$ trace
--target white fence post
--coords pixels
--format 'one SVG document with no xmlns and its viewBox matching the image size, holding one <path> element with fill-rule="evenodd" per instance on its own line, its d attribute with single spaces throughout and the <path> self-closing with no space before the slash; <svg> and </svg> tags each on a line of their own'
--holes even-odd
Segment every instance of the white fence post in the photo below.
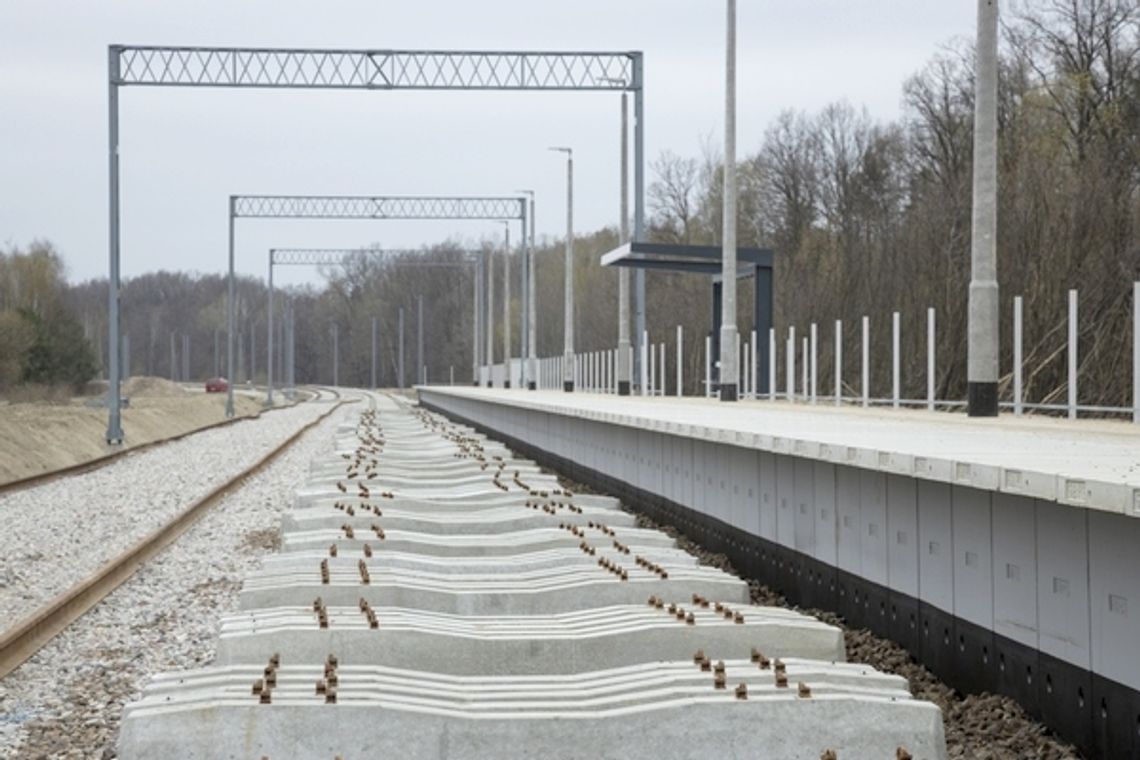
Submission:
<svg viewBox="0 0 1140 760">
<path fill-rule="evenodd" d="M 892 313 L 892 407 L 898 410 L 900 403 L 900 313 L 896 311 Z"/>
<path fill-rule="evenodd" d="M 801 337 L 802 351 L 801 380 L 801 387 L 802 395 L 805 400 L 809 398 L 808 378 L 809 364 L 809 340 L 807 336 Z"/>
<path fill-rule="evenodd" d="M 810 348 L 811 354 L 810 377 L 810 397 L 812 405 L 816 403 L 817 398 L 818 344 L 818 335 L 817 324 L 812 322 L 810 326 Z"/>
<path fill-rule="evenodd" d="M 795 348 L 795 327 L 790 325 L 787 343 L 786 371 L 787 377 L 786 387 L 788 400 L 794 402 L 796 397 L 795 390 L 795 367 L 796 363 Z"/>
<path fill-rule="evenodd" d="M 1013 396 L 1014 414 L 1019 417 L 1023 412 L 1023 388 L 1022 384 L 1023 362 L 1023 303 L 1022 296 L 1015 296 L 1013 300 Z"/>
<path fill-rule="evenodd" d="M 640 365 L 642 369 L 641 376 L 641 395 L 644 397 L 648 395 L 648 383 L 651 368 L 648 363 L 648 332 L 644 331 L 642 336 L 641 347 Z"/>
<path fill-rule="evenodd" d="M 666 343 L 662 342 L 660 345 L 660 370 L 658 374 L 659 382 L 659 393 L 662 397 L 666 396 L 667 386 L 667 366 Z"/>
<path fill-rule="evenodd" d="M 683 327 L 678 323 L 676 330 L 676 395 L 679 397 L 683 395 Z"/>
<path fill-rule="evenodd" d="M 1071 288 L 1068 292 L 1069 311 L 1068 320 L 1068 419 L 1077 419 L 1077 379 L 1078 357 L 1078 333 L 1077 329 L 1078 317 L 1078 301 L 1077 290 Z"/>
<path fill-rule="evenodd" d="M 1134 282 L 1133 299 L 1133 422 L 1140 425 L 1140 282 Z"/>
<path fill-rule="evenodd" d="M 777 359 L 778 353 L 777 349 L 775 328 L 773 326 L 769 331 L 769 401 L 775 401 L 777 396 L 776 382 L 777 372 Z"/>
<path fill-rule="evenodd" d="M 862 406 L 865 408 L 869 406 L 869 352 L 870 330 L 869 316 L 862 316 L 862 369 L 861 373 L 862 387 Z"/>
<path fill-rule="evenodd" d="M 842 396 L 842 320 L 835 320 L 834 343 L 834 352 L 835 358 L 834 365 L 834 403 L 837 407 L 841 404 Z"/>
<path fill-rule="evenodd" d="M 711 336 L 706 335 L 705 346 L 705 391 L 704 395 L 707 398 L 712 396 L 711 387 Z"/>
<path fill-rule="evenodd" d="M 752 347 L 751 358 L 751 398 L 755 401 L 758 397 L 757 386 L 758 366 L 758 349 L 759 347 L 757 330 L 751 331 L 751 343 Z"/>
<path fill-rule="evenodd" d="M 935 382 L 936 360 L 936 316 L 934 307 L 928 307 L 927 314 L 927 341 L 928 345 L 927 366 L 927 409 L 933 411 L 935 407 Z"/>
<path fill-rule="evenodd" d="M 657 379 L 656 374 L 656 370 L 657 348 L 655 344 L 648 346 L 648 360 L 649 382 L 649 395 L 652 396 L 656 395 L 657 388 L 656 383 Z"/>
</svg>

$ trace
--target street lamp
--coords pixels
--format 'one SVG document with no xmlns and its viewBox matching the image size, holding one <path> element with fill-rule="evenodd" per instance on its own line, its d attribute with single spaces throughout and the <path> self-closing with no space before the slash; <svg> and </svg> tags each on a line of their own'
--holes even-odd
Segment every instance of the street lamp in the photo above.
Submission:
<svg viewBox="0 0 1140 760">
<path fill-rule="evenodd" d="M 574 304 L 573 283 L 573 149 L 568 147 L 550 147 L 549 150 L 567 154 L 567 226 L 565 252 L 564 336 L 563 379 L 564 392 L 574 391 L 574 349 L 573 308 Z"/>
<path fill-rule="evenodd" d="M 523 313 L 522 318 L 523 334 L 521 351 L 524 355 L 524 378 L 528 390 L 535 390 L 537 373 L 536 342 L 536 312 L 534 256 L 535 232 L 535 194 L 533 190 L 516 190 L 515 192 L 528 195 L 530 204 L 528 217 L 529 223 L 529 240 L 524 240 L 523 269 Z"/>
</svg>

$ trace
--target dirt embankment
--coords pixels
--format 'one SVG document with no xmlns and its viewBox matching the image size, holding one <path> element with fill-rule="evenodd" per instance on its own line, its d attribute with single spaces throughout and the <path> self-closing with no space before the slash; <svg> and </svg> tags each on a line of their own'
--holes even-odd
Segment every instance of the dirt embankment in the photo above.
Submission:
<svg viewBox="0 0 1140 760">
<path fill-rule="evenodd" d="M 152 377 L 136 377 L 124 384 L 123 395 L 129 398 L 130 406 L 122 410 L 122 425 L 126 440 L 122 447 L 110 447 L 105 442 L 107 411 L 105 406 L 91 406 L 92 398 L 76 398 L 67 403 L 13 403 L 0 406 L 0 484 L 88 461 L 124 448 L 128 448 L 198 429 L 225 420 L 225 394 L 209 394 L 188 390 L 170 381 Z M 254 416 L 262 409 L 261 400 L 245 393 L 235 393 L 235 415 Z"/>
</svg>

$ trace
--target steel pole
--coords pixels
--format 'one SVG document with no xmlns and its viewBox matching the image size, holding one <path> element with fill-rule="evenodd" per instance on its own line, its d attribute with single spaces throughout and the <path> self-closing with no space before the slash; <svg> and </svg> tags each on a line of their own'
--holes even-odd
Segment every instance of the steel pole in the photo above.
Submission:
<svg viewBox="0 0 1140 760">
<path fill-rule="evenodd" d="M 256 337 L 255 320 L 252 315 L 249 319 L 248 330 L 250 337 L 249 359 L 247 377 L 247 382 L 251 383 L 255 382 L 256 362 Z"/>
<path fill-rule="evenodd" d="M 295 393 L 296 380 L 295 343 L 295 307 L 290 299 L 289 306 L 288 331 L 289 331 L 289 354 L 288 381 L 291 398 Z"/>
<path fill-rule="evenodd" d="M 417 383 L 424 383 L 424 348 L 423 295 L 417 295 L 417 369 L 416 371 Z"/>
<path fill-rule="evenodd" d="M 334 322 L 331 327 L 333 343 L 333 356 L 332 379 L 332 383 L 334 387 L 339 387 L 339 356 L 338 333 L 338 325 Z"/>
<path fill-rule="evenodd" d="M 473 366 L 473 382 L 474 386 L 479 386 L 479 374 L 481 365 L 480 356 L 481 289 L 482 256 L 476 258 L 473 273 L 473 318 L 472 322 L 473 330 L 472 358 Z"/>
<path fill-rule="evenodd" d="M 537 356 L 537 323 L 535 257 L 535 197 L 532 191 L 530 197 L 529 232 L 530 236 L 527 255 L 529 260 L 527 275 L 528 279 L 528 301 L 527 305 L 528 313 L 528 361 L 530 365 L 530 371 L 528 377 L 528 388 L 534 391 L 537 387 L 538 361 Z"/>
<path fill-rule="evenodd" d="M 528 279 L 529 261 L 527 248 L 528 234 L 527 204 L 526 199 L 520 199 L 521 209 L 521 214 L 520 298 L 520 352 L 521 388 L 527 388 L 529 380 L 529 367 L 527 359 L 528 334 L 528 306 L 530 295 Z"/>
<path fill-rule="evenodd" d="M 722 289 L 720 344 L 719 395 L 721 401 L 737 401 L 738 357 L 736 350 L 738 335 L 736 323 L 737 267 L 736 234 L 736 168 L 735 164 L 736 116 L 736 0 L 726 0 L 727 13 L 726 42 L 725 131 L 723 182 Z"/>
<path fill-rule="evenodd" d="M 274 293 L 273 274 L 274 252 L 271 248 L 269 252 L 268 273 L 268 293 L 267 316 L 268 321 L 267 360 L 267 395 L 266 406 L 273 406 L 274 356 Z"/>
<path fill-rule="evenodd" d="M 111 45 L 108 49 L 108 103 L 109 211 L 108 344 L 108 425 L 105 437 L 106 442 L 111 445 L 121 444 L 124 437 L 121 425 L 120 323 L 119 304 L 120 274 L 119 143 L 118 89 L 120 48 Z"/>
<path fill-rule="evenodd" d="M 405 378 L 404 367 L 404 353 L 405 343 L 404 320 L 404 310 L 402 306 L 399 310 L 398 326 L 399 330 L 398 361 L 398 388 L 403 391 Z"/>
<path fill-rule="evenodd" d="M 632 64 L 634 91 L 634 221 L 633 240 L 640 242 L 645 240 L 645 209 L 644 205 L 645 175 L 644 93 L 644 59 L 642 53 L 634 53 Z M 634 275 L 635 284 L 634 305 L 635 311 L 634 340 L 639 340 L 647 332 L 646 317 L 646 272 L 639 268 Z M 632 383 L 639 384 L 644 381 L 644 368 L 635 366 L 631 374 Z M 633 361 L 637 362 L 638 353 L 633 351 Z"/>
<path fill-rule="evenodd" d="M 997 207 L 997 100 L 998 66 L 997 55 L 998 9 L 997 0 L 978 0 L 973 191 L 971 278 L 969 289 L 968 318 L 968 416 L 990 417 L 998 414 L 998 370 L 999 342 L 997 263 L 996 257 Z"/>
<path fill-rule="evenodd" d="M 225 416 L 231 419 L 234 415 L 234 394 L 233 387 L 236 380 L 234 358 L 235 302 L 234 253 L 235 214 L 236 198 L 232 194 L 229 198 L 228 244 L 227 319 L 227 397 L 225 407 Z"/>
<path fill-rule="evenodd" d="M 573 153 L 572 148 L 556 148 L 557 151 L 567 153 L 567 211 L 566 222 L 567 226 L 564 259 L 564 342 L 562 375 L 564 392 L 573 392 L 575 383 L 574 338 L 574 282 L 573 259 Z"/>
<path fill-rule="evenodd" d="M 190 361 L 191 357 L 190 350 L 190 334 L 183 334 L 183 353 L 182 357 L 183 371 L 182 376 L 183 382 L 188 382 L 190 379 Z"/>
<path fill-rule="evenodd" d="M 485 361 L 488 368 L 487 387 L 493 387 L 494 345 L 493 319 L 494 291 L 493 249 L 485 254 L 486 268 L 484 281 L 485 293 L 485 312 L 486 316 L 485 327 L 485 340 L 486 352 Z"/>
<path fill-rule="evenodd" d="M 619 301 L 618 305 L 619 317 L 618 354 L 617 358 L 618 370 L 618 394 L 624 396 L 630 395 L 632 374 L 631 359 L 630 320 L 630 275 L 627 267 L 619 267 Z M 620 221 L 619 225 L 620 239 L 619 243 L 624 244 L 629 241 L 629 211 L 628 198 L 629 194 L 628 179 L 628 94 L 623 91 L 621 101 L 620 177 Z"/>
<path fill-rule="evenodd" d="M 504 288 L 503 301 L 503 347 L 505 372 L 504 387 L 510 388 L 511 364 L 511 334 L 510 311 L 511 286 L 510 277 L 510 222 L 504 222 L 505 232 L 505 243 L 503 277 Z"/>
<path fill-rule="evenodd" d="M 377 369 L 376 342 L 376 335 L 377 321 L 375 315 L 371 319 L 371 358 L 370 369 L 371 367 L 370 378 L 371 382 L 370 386 L 373 391 L 377 388 L 377 380 L 376 373 Z"/>
</svg>

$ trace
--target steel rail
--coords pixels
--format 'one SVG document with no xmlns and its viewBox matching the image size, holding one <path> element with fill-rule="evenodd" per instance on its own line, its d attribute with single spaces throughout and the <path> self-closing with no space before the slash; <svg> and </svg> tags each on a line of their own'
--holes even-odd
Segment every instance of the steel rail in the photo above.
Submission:
<svg viewBox="0 0 1140 760">
<path fill-rule="evenodd" d="M 105 564 L 86 579 L 60 594 L 31 615 L 0 635 L 0 678 L 4 677 L 32 656 L 63 630 L 132 576 L 140 568 L 178 538 L 222 498 L 241 487 L 244 481 L 269 465 L 304 434 L 326 419 L 344 404 L 355 402 L 340 399 L 337 391 L 331 390 L 338 398 L 330 409 L 298 430 L 256 462 L 227 480 L 193 503 L 169 521 Z"/>
</svg>

